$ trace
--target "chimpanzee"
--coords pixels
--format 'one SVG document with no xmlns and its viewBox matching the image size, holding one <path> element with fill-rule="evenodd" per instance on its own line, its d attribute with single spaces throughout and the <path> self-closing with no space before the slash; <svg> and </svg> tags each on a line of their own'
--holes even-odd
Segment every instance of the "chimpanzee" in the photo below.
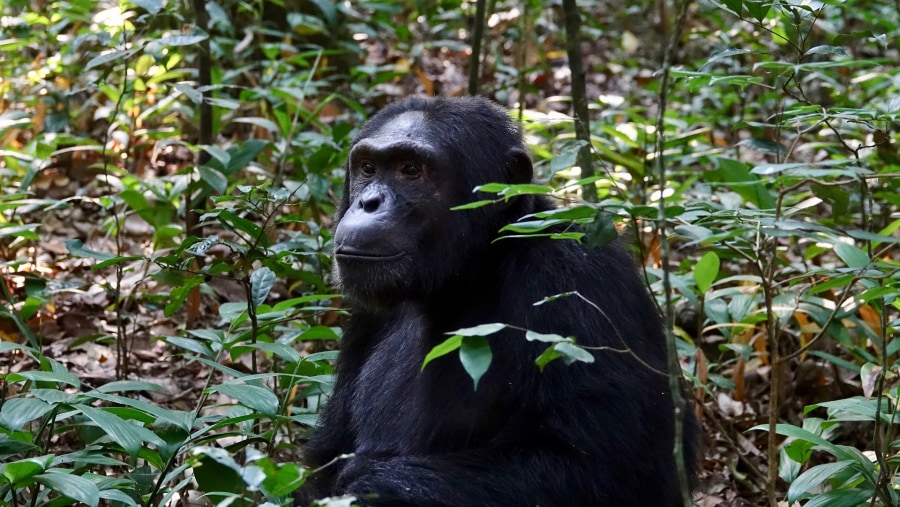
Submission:
<svg viewBox="0 0 900 507">
<path fill-rule="evenodd" d="M 450 208 L 491 196 L 472 192 L 476 186 L 491 182 L 529 183 L 534 172 L 519 128 L 504 109 L 482 98 L 411 98 L 386 107 L 363 127 L 351 145 L 345 186 L 333 238 L 336 282 L 351 310 L 343 336 L 334 391 L 305 450 L 307 466 L 321 469 L 310 477 L 296 499 L 301 506 L 323 496 L 355 495 L 360 505 L 402 507 L 611 506 L 670 507 L 679 503 L 673 453 L 673 405 L 667 379 L 665 340 L 660 317 L 628 252 L 617 243 L 592 250 L 575 241 L 544 238 L 499 238 L 499 229 L 521 217 L 554 208 L 545 196 L 522 195 L 479 208 L 455 211 Z M 494 360 L 476 388 L 455 354 L 443 356 L 422 367 L 425 356 L 455 330 L 487 323 L 502 323 L 510 326 L 488 337 Z M 553 361 L 541 371 L 534 361 L 549 344 L 526 341 L 523 329 L 574 337 L 594 355 L 594 363 Z M 688 414 L 685 432 L 689 464 L 695 460 L 696 423 Z M 534 304 L 550 296 L 573 292 L 583 297 L 561 297 L 539 306 Z"/>
</svg>

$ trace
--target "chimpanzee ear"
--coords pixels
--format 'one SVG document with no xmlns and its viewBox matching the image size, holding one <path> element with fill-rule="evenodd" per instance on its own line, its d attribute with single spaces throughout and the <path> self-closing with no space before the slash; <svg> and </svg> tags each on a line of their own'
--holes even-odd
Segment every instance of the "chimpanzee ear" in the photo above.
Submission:
<svg viewBox="0 0 900 507">
<path fill-rule="evenodd" d="M 513 147 L 507 153 L 507 170 L 510 184 L 522 184 L 531 183 L 533 176 L 533 167 L 529 156 L 522 148 Z"/>
</svg>

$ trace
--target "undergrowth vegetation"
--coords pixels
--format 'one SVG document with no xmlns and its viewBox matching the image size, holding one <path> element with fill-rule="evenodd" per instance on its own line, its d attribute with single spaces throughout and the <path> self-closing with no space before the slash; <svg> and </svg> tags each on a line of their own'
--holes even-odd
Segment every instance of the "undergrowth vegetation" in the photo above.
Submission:
<svg viewBox="0 0 900 507">
<path fill-rule="evenodd" d="M 475 3 L 447 0 L 432 2 L 73 0 L 37 2 L 6 0 L 0 11 L 0 505 L 173 505 L 202 500 L 221 505 L 284 505 L 309 472 L 298 465 L 304 435 L 329 390 L 343 308 L 328 284 L 331 215 L 342 189 L 344 152 L 358 125 L 378 107 L 402 95 L 464 92 Z M 582 200 L 572 117 L 561 6 L 553 0 L 491 1 L 481 56 L 480 91 L 504 104 L 523 120 L 541 185 L 485 188 L 503 198 L 530 191 L 555 195 L 566 211 L 528 218 L 507 227 L 508 234 L 535 235 L 563 221 L 585 225 L 567 239 L 603 241 L 622 233 L 636 246 L 649 286 L 669 316 L 706 434 L 699 495 L 706 505 L 741 505 L 891 506 L 900 504 L 900 338 L 900 150 L 900 4 L 884 1 L 714 0 L 688 4 L 682 17 L 679 2 L 580 1 L 597 201 Z M 680 33 L 665 89 L 661 62 L 671 31 Z M 203 55 L 211 61 L 205 85 Z"/>
</svg>

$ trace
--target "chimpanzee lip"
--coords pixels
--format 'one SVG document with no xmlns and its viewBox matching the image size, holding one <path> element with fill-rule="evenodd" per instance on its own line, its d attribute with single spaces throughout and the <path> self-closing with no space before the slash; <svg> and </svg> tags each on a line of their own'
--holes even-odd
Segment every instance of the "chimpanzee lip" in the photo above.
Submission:
<svg viewBox="0 0 900 507">
<path fill-rule="evenodd" d="M 336 250 L 335 254 L 337 258 L 342 258 L 362 260 L 391 260 L 402 256 L 404 252 L 389 253 L 385 253 L 366 251 L 350 247 L 343 247 Z"/>
</svg>

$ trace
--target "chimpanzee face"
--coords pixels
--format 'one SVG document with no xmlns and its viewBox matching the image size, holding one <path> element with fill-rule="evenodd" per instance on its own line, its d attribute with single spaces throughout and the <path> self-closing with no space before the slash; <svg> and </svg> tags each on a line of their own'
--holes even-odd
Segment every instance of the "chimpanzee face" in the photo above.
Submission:
<svg viewBox="0 0 900 507">
<path fill-rule="evenodd" d="M 358 304 L 387 303 L 397 299 L 423 297 L 434 293 L 445 281 L 470 265 L 478 253 L 485 251 L 501 226 L 509 221 L 505 215 L 505 205 L 454 212 L 451 208 L 488 196 L 472 193 L 475 186 L 490 182 L 525 182 L 531 179 L 531 164 L 520 143 L 517 129 L 497 127 L 495 117 L 489 119 L 454 109 L 450 111 L 419 109 L 413 107 L 398 112 L 389 108 L 375 117 L 363 128 L 351 147 L 347 169 L 347 179 L 334 236 L 335 260 L 335 280 L 342 291 Z M 498 131 L 517 143 L 497 138 Z"/>
</svg>

